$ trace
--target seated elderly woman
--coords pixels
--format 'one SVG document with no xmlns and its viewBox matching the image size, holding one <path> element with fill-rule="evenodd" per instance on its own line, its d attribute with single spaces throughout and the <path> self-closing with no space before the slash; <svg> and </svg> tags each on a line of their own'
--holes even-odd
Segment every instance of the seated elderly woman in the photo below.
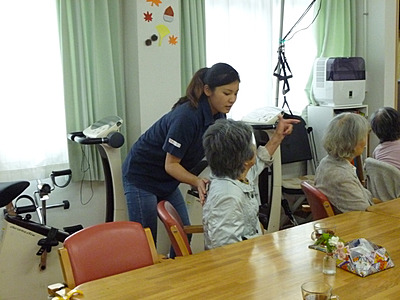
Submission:
<svg viewBox="0 0 400 300">
<path fill-rule="evenodd" d="M 381 161 L 386 162 L 400 169 L 400 113 L 396 110 L 390 107 L 379 108 L 371 117 L 371 126 L 372 130 L 376 135 L 379 138 L 380 144 L 374 149 L 372 157 L 376 159 Z"/>
<path fill-rule="evenodd" d="M 251 238 L 262 234 L 258 217 L 259 204 L 258 195 L 258 187 L 255 180 L 265 167 L 272 164 L 272 156 L 285 136 L 292 132 L 292 124 L 300 122 L 293 119 L 283 119 L 280 116 L 277 128 L 266 145 L 257 148 L 253 142 L 252 127 L 242 122 L 223 119 L 218 120 L 208 128 L 203 137 L 203 144 L 205 155 L 211 170 L 210 183 L 206 201 L 203 207 L 203 222 L 205 241 L 205 248 L 209 249 Z"/>
<path fill-rule="evenodd" d="M 333 118 L 329 124 L 323 140 L 323 145 L 328 155 L 322 159 L 316 171 L 315 180 L 315 186 L 325 194 L 333 206 L 336 213 L 340 213 L 357 210 L 364 210 L 369 206 L 373 204 L 371 193 L 362 185 L 356 173 L 356 169 L 352 163 L 353 159 L 362 154 L 367 142 L 367 137 L 370 127 L 367 119 L 359 114 L 349 113 L 342 113 Z"/>
</svg>

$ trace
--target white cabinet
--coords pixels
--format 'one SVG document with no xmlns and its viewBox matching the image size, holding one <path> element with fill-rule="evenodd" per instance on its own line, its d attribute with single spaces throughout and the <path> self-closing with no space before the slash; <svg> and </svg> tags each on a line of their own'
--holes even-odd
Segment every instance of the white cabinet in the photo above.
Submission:
<svg viewBox="0 0 400 300">
<path fill-rule="evenodd" d="M 323 146 L 322 142 L 323 136 L 329 123 L 332 118 L 341 113 L 345 112 L 349 112 L 358 113 L 368 117 L 368 105 L 360 105 L 356 106 L 308 106 L 308 126 L 312 126 L 315 140 L 318 162 L 327 154 Z M 368 149 L 367 148 L 364 154 L 364 159 L 368 153 Z"/>
</svg>

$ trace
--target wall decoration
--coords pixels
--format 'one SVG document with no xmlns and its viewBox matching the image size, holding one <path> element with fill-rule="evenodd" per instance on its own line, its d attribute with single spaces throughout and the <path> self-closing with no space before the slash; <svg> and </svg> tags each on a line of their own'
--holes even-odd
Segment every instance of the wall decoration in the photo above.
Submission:
<svg viewBox="0 0 400 300">
<path fill-rule="evenodd" d="M 146 2 L 150 2 L 151 4 L 152 7 L 154 4 L 158 7 L 162 2 L 161 0 L 146 0 Z"/>
<path fill-rule="evenodd" d="M 158 36 L 155 34 L 153 34 L 150 38 L 145 41 L 146 46 L 151 46 L 152 44 L 152 42 L 154 42 L 158 40 Z"/>
<path fill-rule="evenodd" d="M 143 2 L 150 4 L 148 7 L 143 10 L 142 15 L 144 23 L 152 23 L 156 22 L 157 26 L 152 27 L 152 31 L 157 30 L 158 35 L 154 34 L 149 38 L 145 39 L 145 45 L 150 46 L 154 44 L 154 42 L 158 40 L 158 46 L 161 46 L 164 38 L 169 35 L 168 40 L 168 45 L 177 45 L 178 41 L 178 35 L 176 35 L 177 26 L 180 24 L 174 24 L 175 13 L 172 5 L 175 1 L 170 2 L 161 0 L 147 0 Z M 167 2 L 169 4 L 163 4 L 163 2 Z M 146 30 L 148 35 L 150 30 L 148 31 Z"/>
<path fill-rule="evenodd" d="M 156 26 L 156 28 L 160 36 L 159 45 L 160 47 L 161 45 L 162 39 L 167 35 L 171 32 L 170 31 L 168 27 L 162 24 L 160 24 Z"/>
<path fill-rule="evenodd" d="M 179 38 L 173 35 L 172 35 L 170 36 L 169 37 L 169 44 L 174 45 L 178 44 L 177 43 L 177 39 Z"/>
<path fill-rule="evenodd" d="M 174 12 L 171 6 L 169 6 L 165 9 L 163 17 L 164 21 L 168 22 L 172 22 L 174 18 Z"/>
<path fill-rule="evenodd" d="M 151 22 L 153 19 L 152 13 L 151 13 L 147 11 L 148 12 L 144 13 L 144 20 L 148 22 Z"/>
</svg>

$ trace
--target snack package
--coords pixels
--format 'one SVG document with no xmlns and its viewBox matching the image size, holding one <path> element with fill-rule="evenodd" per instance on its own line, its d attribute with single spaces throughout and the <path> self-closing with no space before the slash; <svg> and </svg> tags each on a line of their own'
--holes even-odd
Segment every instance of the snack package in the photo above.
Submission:
<svg viewBox="0 0 400 300">
<path fill-rule="evenodd" d="M 362 277 L 365 277 L 369 275 L 389 268 L 394 267 L 394 263 L 387 252 L 386 249 L 371 242 L 363 238 L 359 238 L 351 241 L 347 243 L 345 247 L 346 259 L 342 260 L 338 258 L 336 262 L 337 266 L 338 267 L 348 271 L 356 274 Z"/>
</svg>

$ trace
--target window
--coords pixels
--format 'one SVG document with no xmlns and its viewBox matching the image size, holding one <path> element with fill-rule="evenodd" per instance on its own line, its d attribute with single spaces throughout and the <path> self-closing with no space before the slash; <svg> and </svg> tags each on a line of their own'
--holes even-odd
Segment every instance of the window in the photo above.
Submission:
<svg viewBox="0 0 400 300">
<path fill-rule="evenodd" d="M 58 33 L 56 6 L 55 1 L 14 0 L 16 1 L 0 1 L 0 34 L 2 45 L 0 49 L 0 120 L 1 130 L 0 163 L 0 181 L 25 180 L 48 177 L 51 171 L 67 167 L 67 144 L 65 122 L 61 60 Z"/>
<path fill-rule="evenodd" d="M 250 112 L 260 107 L 267 106 L 275 106 L 277 93 L 276 86 L 277 78 L 273 74 L 278 61 L 278 55 L 281 7 L 281 0 L 262 1 L 256 0 L 221 0 L 217 1 L 206 0 L 206 22 L 207 66 L 220 62 L 226 62 L 232 65 L 239 72 L 241 79 L 240 89 L 237 101 L 228 116 L 238 120 Z M 285 53 L 293 78 L 289 79 L 290 91 L 286 96 L 290 108 L 294 114 L 300 114 L 309 102 L 305 89 L 311 72 L 316 53 L 312 27 L 302 30 L 312 23 L 314 16 L 314 6 L 303 19 L 293 30 L 285 42 Z M 312 0 L 286 0 L 284 10 L 284 22 L 282 36 L 286 35 L 310 4 Z M 279 102 L 278 106 L 281 107 L 283 102 L 282 91 L 282 83 L 281 81 L 278 92 Z"/>
</svg>

